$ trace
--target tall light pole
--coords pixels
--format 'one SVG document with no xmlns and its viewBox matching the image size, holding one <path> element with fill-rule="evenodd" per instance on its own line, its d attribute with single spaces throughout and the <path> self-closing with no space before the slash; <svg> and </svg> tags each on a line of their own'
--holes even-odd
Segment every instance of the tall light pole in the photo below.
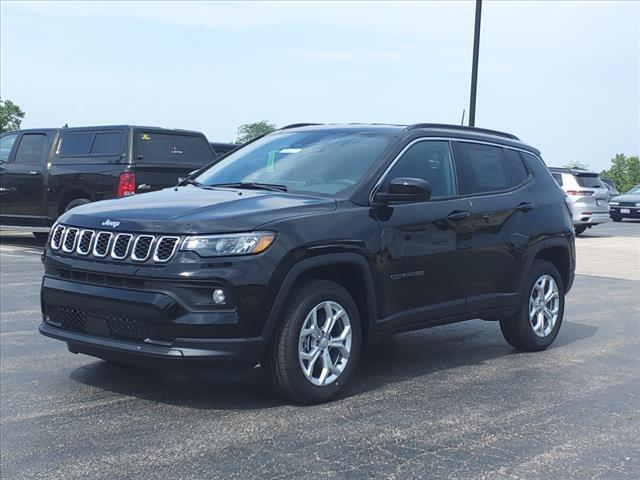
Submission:
<svg viewBox="0 0 640 480">
<path fill-rule="evenodd" d="M 475 19 L 474 41 L 473 48 L 472 72 L 471 83 L 469 121 L 469 126 L 475 126 L 476 97 L 477 87 L 478 62 L 479 52 L 481 16 L 482 0 L 476 0 Z"/>
</svg>

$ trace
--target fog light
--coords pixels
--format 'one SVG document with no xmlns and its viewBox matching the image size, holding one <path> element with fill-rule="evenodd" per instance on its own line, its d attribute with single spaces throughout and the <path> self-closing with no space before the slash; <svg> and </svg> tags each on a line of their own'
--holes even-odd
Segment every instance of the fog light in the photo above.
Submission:
<svg viewBox="0 0 640 480">
<path fill-rule="evenodd" d="M 213 292 L 212 297 L 215 304 L 222 304 L 226 303 L 226 296 L 224 290 L 220 289 L 215 289 Z"/>
</svg>

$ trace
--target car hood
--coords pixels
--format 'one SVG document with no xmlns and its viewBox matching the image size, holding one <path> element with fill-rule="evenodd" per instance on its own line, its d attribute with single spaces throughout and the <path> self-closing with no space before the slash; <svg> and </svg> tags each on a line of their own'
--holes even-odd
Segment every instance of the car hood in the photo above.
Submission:
<svg viewBox="0 0 640 480">
<path fill-rule="evenodd" d="M 624 194 L 615 197 L 611 199 L 611 201 L 624 202 L 640 202 L 640 195 L 632 194 Z"/>
<path fill-rule="evenodd" d="M 336 209 L 336 200 L 323 197 L 305 196 L 273 191 L 223 188 L 207 189 L 188 186 L 170 188 L 159 191 L 117 199 L 97 202 L 77 207 L 60 217 L 59 222 L 64 224 L 87 228 L 118 231 L 168 233 L 178 234 L 189 233 L 216 233 L 250 231 L 264 224 L 290 217 Z"/>
</svg>

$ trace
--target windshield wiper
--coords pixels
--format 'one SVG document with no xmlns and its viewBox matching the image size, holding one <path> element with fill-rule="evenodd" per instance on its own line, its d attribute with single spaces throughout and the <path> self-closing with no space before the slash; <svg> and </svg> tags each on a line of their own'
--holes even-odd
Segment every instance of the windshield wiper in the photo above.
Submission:
<svg viewBox="0 0 640 480">
<path fill-rule="evenodd" d="M 224 183 L 208 185 L 208 187 L 224 187 L 246 189 L 257 189 L 273 191 L 277 191 L 286 192 L 288 188 L 284 185 L 272 184 L 265 183 L 247 182 L 234 182 L 232 183 Z"/>
<path fill-rule="evenodd" d="M 189 179 L 186 179 L 181 182 L 181 185 L 193 185 L 197 187 L 202 187 L 203 185 L 202 183 L 197 181 L 198 180 L 187 178 Z"/>
</svg>

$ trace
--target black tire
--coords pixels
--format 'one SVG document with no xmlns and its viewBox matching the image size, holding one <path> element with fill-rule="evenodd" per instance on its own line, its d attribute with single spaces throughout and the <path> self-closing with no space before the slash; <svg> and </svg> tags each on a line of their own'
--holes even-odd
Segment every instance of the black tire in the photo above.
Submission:
<svg viewBox="0 0 640 480">
<path fill-rule="evenodd" d="M 555 266 L 546 260 L 535 260 L 521 295 L 520 304 L 515 317 L 501 320 L 500 327 L 506 341 L 516 349 L 526 351 L 541 351 L 550 346 L 556 338 L 562 323 L 565 303 L 565 288 L 561 278 Z M 544 275 L 550 275 L 554 280 L 558 288 L 559 300 L 558 316 L 554 327 L 547 336 L 541 337 L 535 334 L 529 318 L 529 304 L 531 293 L 537 280 Z"/>
<path fill-rule="evenodd" d="M 262 365 L 271 383 L 279 395 L 291 401 L 307 404 L 315 404 L 330 401 L 340 394 L 349 383 L 356 369 L 361 349 L 361 327 L 359 314 L 356 304 L 347 290 L 334 282 L 323 280 L 310 280 L 302 283 L 289 300 L 281 322 L 278 326 Z M 347 313 L 351 327 L 352 342 L 348 360 L 344 369 L 335 381 L 325 386 L 316 386 L 309 381 L 302 370 L 298 355 L 300 334 L 307 315 L 318 305 L 326 301 L 337 302 Z"/>
<path fill-rule="evenodd" d="M 618 215 L 611 215 L 611 219 L 615 222 L 621 222 L 623 218 L 622 216 Z"/>
<path fill-rule="evenodd" d="M 79 206 L 90 203 L 91 201 L 90 199 L 84 198 L 78 198 L 80 199 L 75 199 L 69 202 L 65 207 L 64 212 L 67 212 L 72 209 Z"/>
<path fill-rule="evenodd" d="M 40 242 L 44 243 L 48 239 L 49 233 L 47 232 L 32 232 L 33 236 Z"/>
<path fill-rule="evenodd" d="M 576 236 L 577 236 L 583 233 L 587 228 L 587 226 L 583 225 L 578 225 L 580 226 L 575 226 L 574 228 Z"/>
</svg>

